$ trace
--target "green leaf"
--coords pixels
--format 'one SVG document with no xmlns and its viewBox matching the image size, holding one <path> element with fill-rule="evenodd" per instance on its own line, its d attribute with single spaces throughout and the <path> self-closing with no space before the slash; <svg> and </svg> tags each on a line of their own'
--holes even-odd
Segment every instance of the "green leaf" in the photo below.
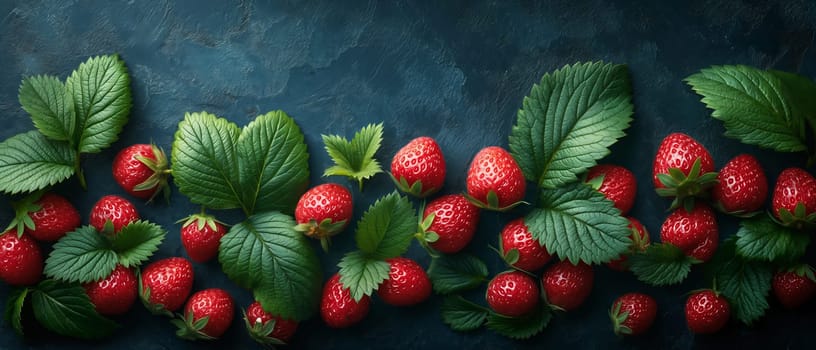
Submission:
<svg viewBox="0 0 816 350">
<path fill-rule="evenodd" d="M 81 153 L 96 153 L 106 148 L 116 141 L 121 130 L 128 121 L 128 117 L 132 104 L 130 85 L 130 78 L 124 63 L 117 55 L 92 57 L 82 64 L 66 80 L 66 91 L 73 99 L 74 109 L 77 119 L 76 143 Z"/>
<path fill-rule="evenodd" d="M 726 129 L 725 135 L 739 140 L 744 143 L 771 149 L 782 152 L 793 152 L 806 150 L 804 136 L 802 132 L 803 120 L 795 114 L 791 106 L 791 100 L 785 93 L 782 82 L 777 76 L 769 72 L 746 66 L 739 66 L 715 66 L 705 69 L 685 79 L 695 92 L 702 96 L 702 102 L 709 108 L 713 110 L 712 117 L 722 121 Z"/>
<path fill-rule="evenodd" d="M 243 222 L 232 227 L 221 240 L 219 251 L 219 259 L 223 270 L 232 281 L 245 288 L 253 289 L 255 298 L 268 312 L 287 318 L 302 320 L 309 318 L 316 309 L 319 301 L 322 283 L 322 273 L 318 258 L 305 236 L 293 229 L 296 223 L 292 217 L 278 212 L 268 212 L 251 216 Z"/>
<path fill-rule="evenodd" d="M 596 164 L 597 160 L 609 154 L 609 147 L 625 135 L 624 131 L 632 120 L 631 86 L 626 66 L 595 62 L 568 65 L 550 74 L 545 74 L 539 84 L 533 86 L 529 96 L 525 97 L 509 139 L 509 146 L 514 157 L 518 162 L 526 178 L 542 187 L 555 188 L 576 180 L 578 175 Z"/>
<path fill-rule="evenodd" d="M 358 224 L 355 236 L 358 248 L 372 258 L 384 260 L 398 256 L 407 251 L 417 227 L 418 220 L 414 209 L 410 201 L 396 192 L 392 192 L 376 201 L 363 215 Z"/>
<path fill-rule="evenodd" d="M 816 84 L 811 80 L 800 75 L 776 70 L 767 71 L 778 78 L 782 84 L 784 94 L 790 103 L 795 116 L 803 117 L 811 122 L 811 127 L 816 128 L 816 99 L 812 98 L 816 95 Z"/>
<path fill-rule="evenodd" d="M 241 202 L 248 213 L 275 211 L 293 214 L 296 203 L 308 186 L 309 178 L 308 154 L 303 134 L 292 118 L 282 111 L 274 111 L 258 117 L 244 128 L 239 137 L 237 143 L 240 185 L 242 192 Z"/>
<path fill-rule="evenodd" d="M 22 313 L 25 301 L 30 291 L 28 288 L 16 288 L 9 293 L 4 314 L 4 320 L 9 323 L 10 323 L 15 332 L 19 336 L 23 336 Z"/>
<path fill-rule="evenodd" d="M 161 226 L 145 221 L 140 220 L 131 223 L 123 227 L 111 241 L 111 246 L 118 256 L 118 263 L 126 267 L 136 267 L 148 260 L 159 247 L 166 235 L 166 231 Z"/>
<path fill-rule="evenodd" d="M 340 277 L 340 281 L 345 287 L 349 288 L 352 298 L 357 302 L 365 296 L 369 296 L 377 289 L 379 285 L 389 277 L 390 267 L 388 263 L 382 260 L 370 257 L 360 251 L 353 251 L 345 255 L 338 264 Z"/>
<path fill-rule="evenodd" d="M 751 260 L 759 260 L 773 262 L 791 262 L 799 260 L 804 254 L 810 241 L 810 234 L 778 225 L 769 216 L 763 215 L 749 220 L 743 220 L 737 234 L 736 251 L 739 256 Z"/>
<path fill-rule="evenodd" d="M 172 171 L 175 183 L 178 187 L 180 192 L 189 198 L 191 202 L 215 209 L 223 209 L 242 208 L 239 179 L 238 158 L 236 152 L 236 146 L 241 130 L 233 123 L 206 112 L 187 113 L 184 120 L 179 124 L 172 147 Z"/>
<path fill-rule="evenodd" d="M 488 270 L 484 262 L 474 256 L 462 253 L 454 255 L 440 255 L 439 257 L 433 258 L 428 270 L 428 275 L 436 292 L 445 295 L 469 290 L 479 286 L 487 280 Z"/>
<path fill-rule="evenodd" d="M 67 94 L 65 86 L 57 77 L 41 75 L 25 78 L 19 89 L 19 101 L 24 110 L 30 114 L 36 128 L 45 136 L 53 140 L 73 142 L 74 134 L 76 130 L 76 119 L 72 97 Z"/>
<path fill-rule="evenodd" d="M 773 268 L 771 264 L 757 261 L 747 261 L 737 256 L 735 243 L 734 239 L 727 239 L 720 246 L 707 266 L 709 268 L 708 274 L 713 277 L 719 290 L 729 301 L 734 317 L 748 326 L 763 316 L 769 305 L 767 301 L 767 297 L 770 291 L 773 274 Z"/>
<path fill-rule="evenodd" d="M 663 286 L 677 284 L 683 281 L 689 273 L 694 260 L 686 256 L 681 249 L 673 245 L 666 243 L 651 244 L 645 251 L 631 255 L 629 259 L 630 263 L 630 269 L 637 277 L 642 282 L 655 286 Z"/>
<path fill-rule="evenodd" d="M 604 195 L 581 183 L 575 183 L 553 190 L 542 190 L 539 204 L 540 208 L 533 210 L 524 218 L 534 238 L 547 248 L 550 253 L 568 259 L 574 264 L 583 261 L 589 264 L 595 264 L 612 260 L 627 252 L 631 244 L 629 224 L 628 220 L 622 217 L 611 201 L 607 200 Z"/>
<path fill-rule="evenodd" d="M 323 176 L 344 176 L 355 180 L 359 183 L 361 189 L 363 180 L 367 179 L 377 174 L 383 172 L 381 166 L 374 156 L 380 147 L 383 137 L 383 123 L 377 124 L 369 124 L 356 133 L 350 142 L 344 137 L 336 135 L 322 135 L 325 148 L 335 165 L 329 168 L 324 172 Z"/>
<path fill-rule="evenodd" d="M 449 296 L 445 298 L 441 307 L 441 311 L 443 322 L 451 327 L 454 331 L 472 331 L 478 329 L 485 321 L 489 312 L 486 308 L 473 303 L 457 295 L 455 296 Z"/>
<path fill-rule="evenodd" d="M 118 261 L 117 254 L 113 251 L 110 243 L 107 238 L 99 234 L 93 226 L 83 226 L 71 232 L 54 244 L 53 249 L 45 263 L 44 272 L 46 276 L 66 282 L 86 283 L 99 280 L 108 276 L 115 268 Z"/>
<path fill-rule="evenodd" d="M 111 335 L 118 325 L 112 321 L 99 315 L 84 290 L 81 286 L 63 284 L 53 280 L 44 280 L 31 292 L 34 314 L 35 318 L 46 328 L 60 335 L 83 339 L 97 339 Z"/>
<path fill-rule="evenodd" d="M 552 312 L 548 305 L 541 305 L 535 311 L 528 315 L 512 318 L 491 312 L 487 317 L 487 328 L 501 335 L 514 339 L 527 339 L 541 332 L 547 325 L 552 317 Z"/>
<path fill-rule="evenodd" d="M 76 153 L 70 149 L 66 143 L 49 140 L 39 132 L 33 130 L 28 132 L 15 135 L 0 144 L 0 191 L 13 194 L 33 192 L 61 182 L 72 176 L 75 171 Z"/>
</svg>

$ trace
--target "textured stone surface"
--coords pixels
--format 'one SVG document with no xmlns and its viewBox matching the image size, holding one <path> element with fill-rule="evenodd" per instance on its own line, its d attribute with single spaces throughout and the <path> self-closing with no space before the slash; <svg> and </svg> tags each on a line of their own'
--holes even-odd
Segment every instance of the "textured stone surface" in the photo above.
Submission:
<svg viewBox="0 0 816 350">
<path fill-rule="evenodd" d="M 719 166 L 741 151 L 758 154 L 772 181 L 784 166 L 801 163 L 801 157 L 784 156 L 743 146 L 722 136 L 722 125 L 708 117 L 709 113 L 681 79 L 702 68 L 716 64 L 742 64 L 793 71 L 816 78 L 814 42 L 816 7 L 811 1 L 735 1 L 691 0 L 668 6 L 656 1 L 628 4 L 599 0 L 539 1 L 417 1 L 396 3 L 369 1 L 181 1 L 0 1 L 0 140 L 33 127 L 17 101 L 18 82 L 24 75 L 53 74 L 63 78 L 87 56 L 117 52 L 126 60 L 133 81 L 134 107 L 127 128 L 112 148 L 83 160 L 92 189 L 82 193 L 72 180 L 57 188 L 71 197 L 86 216 L 95 200 L 107 193 L 124 194 L 111 179 L 110 166 L 116 151 L 132 143 L 154 141 L 169 151 L 174 129 L 186 111 L 207 110 L 242 125 L 267 110 L 282 109 L 294 117 L 305 132 L 311 155 L 312 183 L 328 181 L 319 176 L 330 163 L 319 136 L 331 132 L 349 136 L 366 123 L 385 121 L 385 140 L 378 156 L 387 165 L 394 152 L 416 135 L 436 137 L 447 157 L 449 172 L 444 193 L 462 192 L 468 161 L 480 148 L 490 145 L 504 146 L 522 99 L 544 73 L 577 61 L 601 60 L 629 64 L 635 93 L 635 121 L 607 161 L 632 168 L 640 183 L 638 200 L 631 214 L 641 220 L 656 239 L 668 203 L 654 195 L 650 185 L 651 159 L 662 137 L 671 131 L 687 132 L 708 146 Z M 300 325 L 291 348 L 437 348 L 445 344 L 457 348 L 630 348 L 753 347 L 764 345 L 803 347 L 816 319 L 813 301 L 800 312 L 781 311 L 775 301 L 767 316 L 751 328 L 734 323 L 719 335 L 693 338 L 685 328 L 682 311 L 686 291 L 706 286 L 697 270 L 684 285 L 660 289 L 643 286 L 631 276 L 599 267 L 595 289 L 586 305 L 568 314 L 558 314 L 545 332 L 528 341 L 512 341 L 485 330 L 464 334 L 451 331 L 439 319 L 439 296 L 417 308 L 397 309 L 375 300 L 370 315 L 359 326 L 346 330 L 328 330 L 317 317 Z M 110 348 L 133 349 L 253 348 L 238 318 L 222 340 L 209 343 L 188 343 L 176 338 L 168 320 L 151 316 L 139 305 L 119 320 L 124 326 L 113 339 L 90 343 L 53 337 L 22 342 L 5 323 L 0 329 L 0 349 Z M 616 339 L 605 311 L 616 297 L 631 290 L 652 293 L 661 307 L 653 331 L 637 339 Z M 175 221 L 198 210 L 175 191 L 171 205 L 137 205 L 143 217 L 165 226 L 171 232 L 156 258 L 183 254 Z M 502 225 L 522 212 L 505 215 L 485 213 L 470 251 L 484 258 L 494 274 L 505 268 L 490 249 Z M 250 304 L 251 295 L 230 283 L 216 262 L 196 265 L 196 290 L 214 286 L 226 286 L 242 308 Z M 370 181 L 363 195 L 355 191 L 357 218 L 375 198 L 394 188 L 385 174 Z M 327 277 L 343 254 L 353 248 L 352 229 L 335 239 L 332 252 L 320 256 Z M 0 200 L 0 225 L 12 217 L 6 197 Z M 429 260 L 416 245 L 407 253 L 427 266 Z M 722 237 L 735 233 L 736 222 L 723 219 Z M 239 216 L 225 212 L 223 219 L 234 223 Z M 5 297 L 9 288 L 0 285 L 0 296 Z"/>
</svg>

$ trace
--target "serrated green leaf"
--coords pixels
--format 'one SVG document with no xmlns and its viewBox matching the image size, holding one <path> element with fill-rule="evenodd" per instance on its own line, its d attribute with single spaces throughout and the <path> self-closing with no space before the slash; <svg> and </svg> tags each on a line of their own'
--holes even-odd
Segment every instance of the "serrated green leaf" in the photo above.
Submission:
<svg viewBox="0 0 816 350">
<path fill-rule="evenodd" d="M 356 133 L 350 142 L 344 137 L 336 135 L 322 135 L 325 148 L 335 165 L 329 168 L 325 171 L 323 176 L 345 176 L 354 179 L 362 186 L 362 181 L 382 172 L 381 166 L 374 156 L 380 147 L 383 137 L 383 123 L 377 124 L 369 124 Z"/>
<path fill-rule="evenodd" d="M 782 84 L 784 95 L 790 103 L 794 115 L 802 117 L 810 121 L 812 127 L 816 127 L 816 99 L 812 98 L 816 95 L 816 84 L 811 80 L 800 75 L 776 70 L 769 70 L 768 72 L 778 78 Z"/>
<path fill-rule="evenodd" d="M 322 282 L 322 273 L 318 258 L 305 236 L 293 229 L 296 223 L 292 217 L 278 212 L 268 212 L 251 216 L 243 222 L 232 227 L 221 240 L 219 251 L 219 259 L 223 270 L 232 281 L 245 288 L 253 289 L 255 299 L 260 302 L 264 310 L 285 318 L 304 320 L 310 317 L 317 307 L 320 297 Z"/>
<path fill-rule="evenodd" d="M 236 144 L 241 130 L 233 123 L 206 112 L 187 113 L 183 121 L 179 123 L 172 149 L 172 170 L 174 183 L 179 187 L 179 191 L 189 198 L 191 202 L 215 209 L 224 209 L 241 208 L 248 213 L 248 209 L 242 207 Z"/>
<path fill-rule="evenodd" d="M 487 317 L 487 328 L 501 335 L 514 339 L 527 339 L 541 332 L 547 325 L 552 317 L 552 310 L 546 305 L 540 305 L 535 311 L 528 315 L 514 318 L 504 316 L 491 312 Z"/>
<path fill-rule="evenodd" d="M 111 247 L 117 254 L 119 264 L 128 267 L 136 267 L 148 260 L 159 247 L 165 237 L 167 232 L 160 226 L 146 221 L 139 220 L 131 223 L 122 228 L 111 241 Z"/>
<path fill-rule="evenodd" d="M 736 250 L 738 255 L 747 259 L 774 262 L 791 262 L 799 260 L 804 254 L 810 241 L 810 234 L 778 225 L 769 216 L 763 215 L 747 220 L 743 220 L 737 233 Z"/>
<path fill-rule="evenodd" d="M 34 130 L 16 135 L 0 143 L 0 191 L 13 194 L 33 192 L 61 182 L 72 176 L 75 171 L 76 153 L 69 148 L 67 143 L 49 140 L 39 132 Z"/>
<path fill-rule="evenodd" d="M 98 233 L 93 226 L 83 226 L 69 233 L 54 244 L 53 249 L 45 263 L 44 272 L 46 276 L 65 282 L 86 283 L 99 280 L 108 276 L 116 267 L 118 260 L 116 252 L 114 252 L 108 239 Z"/>
<path fill-rule="evenodd" d="M 19 336 L 23 336 L 24 332 L 22 322 L 22 312 L 25 302 L 30 290 L 27 288 L 15 288 L 9 293 L 4 314 L 4 320 L 10 323 L 15 332 Z"/>
<path fill-rule="evenodd" d="M 529 228 L 533 237 L 546 247 L 549 252 L 570 260 L 574 264 L 583 261 L 589 264 L 595 264 L 612 260 L 627 252 L 631 243 L 629 221 L 622 217 L 611 201 L 607 200 L 604 195 L 581 183 L 573 183 L 557 189 L 550 190 L 542 189 L 539 207 L 525 216 L 525 223 Z"/>
<path fill-rule="evenodd" d="M 726 129 L 725 135 L 739 140 L 744 143 L 771 149 L 782 152 L 793 152 L 806 150 L 802 129 L 804 125 L 802 119 L 795 114 L 791 106 L 791 99 L 785 94 L 780 79 L 772 73 L 747 66 L 738 65 L 736 66 L 715 66 L 705 69 L 685 79 L 695 92 L 702 96 L 702 102 L 709 108 L 713 110 L 712 117 L 722 121 Z"/>
<path fill-rule="evenodd" d="M 631 255 L 629 259 L 630 263 L 630 269 L 637 277 L 642 282 L 655 286 L 663 286 L 677 284 L 683 281 L 687 276 L 694 261 L 685 255 L 681 249 L 673 245 L 665 243 L 659 243 L 657 244 L 652 244 L 644 251 Z"/>
<path fill-rule="evenodd" d="M 67 92 L 65 86 L 57 77 L 41 75 L 25 78 L 19 89 L 19 101 L 22 107 L 31 117 L 36 128 L 45 136 L 53 140 L 73 142 L 73 138 L 76 131 L 76 118 L 72 98 Z"/>
<path fill-rule="evenodd" d="M 707 266 L 709 275 L 714 279 L 719 290 L 729 301 L 734 317 L 748 326 L 763 316 L 769 305 L 767 301 L 767 297 L 770 291 L 773 274 L 773 268 L 771 264 L 757 261 L 747 261 L 736 256 L 736 244 L 734 239 L 727 239 L 720 246 Z"/>
<path fill-rule="evenodd" d="M 293 214 L 296 203 L 308 186 L 309 178 L 308 154 L 303 134 L 292 118 L 282 111 L 274 111 L 258 117 L 244 128 L 238 139 L 236 148 L 238 157 L 240 185 L 242 192 L 241 202 L 248 213 L 275 211 Z"/>
<path fill-rule="evenodd" d="M 473 289 L 486 281 L 489 272 L 484 262 L 472 255 L 462 253 L 454 255 L 443 255 L 433 258 L 428 270 L 428 275 L 436 292 L 443 295 L 455 293 Z"/>
<path fill-rule="evenodd" d="M 396 192 L 393 192 L 375 201 L 363 215 L 358 224 L 355 236 L 358 248 L 370 257 L 383 260 L 401 255 L 407 250 L 412 240 L 417 227 L 418 220 L 414 209 L 410 201 Z"/>
<path fill-rule="evenodd" d="M 369 257 L 364 253 L 360 251 L 354 251 L 346 254 L 338 264 L 340 277 L 340 281 L 350 292 L 353 299 L 357 302 L 365 296 L 369 296 L 377 289 L 379 285 L 389 277 L 390 265 L 385 261 Z"/>
<path fill-rule="evenodd" d="M 595 62 L 568 65 L 550 74 L 545 74 L 539 84 L 533 86 L 529 96 L 525 97 L 509 139 L 509 146 L 514 157 L 518 162 L 526 178 L 542 187 L 555 188 L 577 180 L 577 176 L 596 164 L 597 160 L 609 154 L 609 147 L 625 135 L 624 131 L 632 120 L 631 86 L 626 66 Z"/>
<path fill-rule="evenodd" d="M 486 308 L 483 307 L 466 300 L 460 296 L 449 296 L 445 298 L 441 307 L 441 315 L 444 323 L 448 325 L 455 331 L 472 331 L 478 329 L 485 321 L 489 312 Z"/>
<path fill-rule="evenodd" d="M 67 93 L 72 97 L 77 120 L 76 144 L 81 153 L 96 153 L 108 147 L 118 139 L 118 135 L 127 122 L 132 104 L 129 75 L 123 60 L 116 55 L 92 57 L 82 64 L 67 79 L 65 84 Z"/>
<path fill-rule="evenodd" d="M 118 327 L 116 323 L 98 314 L 82 286 L 63 284 L 53 280 L 44 280 L 31 292 L 34 314 L 35 318 L 46 328 L 54 332 L 65 336 L 83 339 L 96 339 L 108 336 Z"/>
</svg>

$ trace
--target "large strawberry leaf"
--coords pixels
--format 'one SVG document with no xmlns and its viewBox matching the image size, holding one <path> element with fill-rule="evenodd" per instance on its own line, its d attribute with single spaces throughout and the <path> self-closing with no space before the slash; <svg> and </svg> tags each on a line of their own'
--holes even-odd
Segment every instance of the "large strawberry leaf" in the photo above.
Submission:
<svg viewBox="0 0 816 350">
<path fill-rule="evenodd" d="M 33 192 L 58 183 L 67 179 L 75 173 L 75 167 L 77 160 L 77 153 L 71 150 L 67 143 L 50 140 L 37 131 L 31 131 L 10 137 L 10 138 L 0 143 L 0 192 L 5 192 L 11 194 Z"/>
<path fill-rule="evenodd" d="M 70 337 L 85 339 L 96 339 L 108 336 L 118 327 L 116 323 L 98 314 L 82 286 L 67 284 L 63 284 L 53 280 L 44 280 L 31 292 L 32 304 L 35 318 L 46 328 L 58 334 Z"/>
<path fill-rule="evenodd" d="M 523 99 L 523 107 L 518 111 L 517 120 L 509 139 L 509 145 L 514 157 L 518 162 L 526 178 L 542 187 L 554 188 L 576 180 L 578 176 L 610 152 L 608 147 L 625 135 L 624 131 L 629 125 L 633 111 L 631 100 L 631 86 L 626 66 L 595 62 L 568 65 L 550 74 L 545 74 L 538 85 L 534 85 L 529 95 Z"/>
<path fill-rule="evenodd" d="M 655 286 L 663 286 L 677 284 L 683 281 L 688 275 L 695 260 L 686 256 L 681 249 L 673 245 L 666 243 L 659 243 L 657 244 L 651 244 L 645 251 L 634 254 L 629 258 L 630 262 L 630 269 L 637 277 L 642 282 Z"/>
<path fill-rule="evenodd" d="M 417 219 L 414 208 L 409 200 L 395 191 L 375 201 L 363 215 L 358 223 L 355 237 L 358 248 L 369 256 L 380 259 L 392 258 L 403 254 L 408 248 L 416 231 Z"/>
<path fill-rule="evenodd" d="M 356 301 L 360 300 L 365 296 L 370 296 L 376 290 L 379 285 L 389 277 L 390 265 L 385 261 L 378 259 L 369 257 L 361 251 L 352 251 L 345 255 L 338 264 L 340 277 L 340 281 L 345 287 L 349 288 L 352 298 Z"/>
<path fill-rule="evenodd" d="M 759 260 L 773 262 L 794 262 L 804 255 L 810 241 L 810 233 L 802 232 L 776 224 L 769 216 L 763 215 L 752 219 L 741 221 L 741 226 L 737 233 L 736 248 L 736 253 L 743 258 L 751 260 Z"/>
<path fill-rule="evenodd" d="M 117 254 L 113 250 L 109 240 L 103 236 L 92 226 L 83 226 L 69 233 L 54 244 L 53 249 L 45 263 L 44 272 L 46 276 L 65 282 L 87 283 L 107 277 L 115 268 L 118 262 Z"/>
<path fill-rule="evenodd" d="M 461 292 L 474 288 L 487 281 L 488 273 L 487 266 L 477 257 L 463 253 L 454 255 L 443 255 L 434 257 L 428 269 L 428 276 L 432 283 L 434 291 L 443 295 Z"/>
<path fill-rule="evenodd" d="M 519 317 L 508 317 L 492 312 L 487 316 L 487 328 L 501 335 L 514 339 L 527 339 L 541 332 L 548 324 L 552 317 L 552 308 L 542 302 L 534 311 L 529 314 Z"/>
<path fill-rule="evenodd" d="M 167 232 L 160 226 L 150 222 L 140 220 L 131 223 L 122 228 L 111 241 L 111 248 L 116 252 L 118 259 L 118 263 L 126 267 L 136 267 L 148 260 L 159 247 L 165 237 Z"/>
<path fill-rule="evenodd" d="M 24 110 L 30 114 L 36 128 L 45 136 L 53 140 L 73 142 L 76 131 L 76 119 L 72 97 L 66 91 L 65 85 L 56 77 L 43 75 L 25 78 L 20 86 L 18 95 L 19 101 Z"/>
<path fill-rule="evenodd" d="M 460 331 L 470 331 L 475 330 L 483 325 L 490 311 L 484 307 L 471 302 L 458 295 L 445 297 L 441 309 L 443 322 L 449 325 L 453 330 Z"/>
<path fill-rule="evenodd" d="M 735 318 L 748 325 L 761 318 L 769 307 L 767 297 L 770 291 L 773 274 L 773 268 L 769 263 L 757 261 L 748 261 L 737 256 L 735 239 L 727 239 L 720 246 L 711 261 L 706 265 L 708 274 L 712 279 L 721 293 L 728 299 Z"/>
<path fill-rule="evenodd" d="M 357 181 L 361 191 L 362 189 L 363 181 L 383 171 L 374 156 L 380 147 L 383 137 L 383 123 L 379 124 L 370 124 L 355 133 L 353 138 L 350 142 L 344 137 L 337 135 L 321 135 L 326 150 L 335 164 L 326 170 L 323 175 L 326 176 L 345 176 Z"/>
<path fill-rule="evenodd" d="M 4 314 L 4 321 L 10 324 L 18 336 L 23 336 L 24 332 L 22 322 L 22 313 L 25 302 L 30 292 L 30 288 L 17 288 L 10 291 L 5 307 L 6 307 Z"/>
</svg>

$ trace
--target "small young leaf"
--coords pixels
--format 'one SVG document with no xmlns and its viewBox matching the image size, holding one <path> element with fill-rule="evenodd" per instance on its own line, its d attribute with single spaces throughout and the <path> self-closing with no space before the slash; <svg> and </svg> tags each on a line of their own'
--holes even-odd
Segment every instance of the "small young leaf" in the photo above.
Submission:
<svg viewBox="0 0 816 350">
<path fill-rule="evenodd" d="M 8 296 L 4 316 L 4 320 L 9 323 L 10 323 L 15 332 L 19 336 L 23 336 L 22 312 L 25 301 L 30 291 L 28 288 L 18 288 L 11 291 Z"/>
<path fill-rule="evenodd" d="M 53 280 L 44 280 L 31 292 L 34 314 L 35 318 L 46 328 L 61 335 L 83 339 L 99 339 L 110 335 L 119 326 L 114 322 L 101 316 L 96 312 L 94 307 L 82 286 L 63 284 Z"/>
<path fill-rule="evenodd" d="M 358 301 L 367 295 L 370 296 L 378 287 L 382 282 L 388 279 L 390 267 L 387 262 L 377 259 L 373 259 L 367 256 L 362 251 L 354 251 L 345 255 L 338 264 L 340 277 L 340 282 L 348 288 L 354 301 Z"/>
<path fill-rule="evenodd" d="M 810 241 L 810 234 L 778 225 L 769 216 L 763 215 L 751 219 L 741 221 L 741 227 L 737 233 L 736 252 L 739 256 L 751 260 L 759 260 L 773 262 L 791 262 L 799 260 L 803 256 Z"/>
<path fill-rule="evenodd" d="M 472 289 L 487 281 L 488 270 L 484 262 L 474 256 L 462 253 L 455 255 L 442 255 L 432 259 L 431 263 L 428 270 L 428 275 L 436 292 L 445 295 L 464 291 Z"/>
<path fill-rule="evenodd" d="M 166 235 L 166 231 L 161 226 L 145 221 L 140 220 L 131 223 L 122 228 L 111 241 L 111 246 L 118 256 L 118 263 L 126 267 L 136 267 L 148 260 L 159 247 Z"/>
<path fill-rule="evenodd" d="M 69 233 L 55 244 L 45 263 L 44 272 L 46 276 L 65 282 L 86 283 L 99 280 L 108 276 L 115 268 L 118 261 L 116 252 L 114 252 L 108 239 L 98 233 L 93 226 L 83 226 L 74 231 Z"/>
<path fill-rule="evenodd" d="M 58 183 L 67 179 L 73 175 L 75 171 L 76 153 L 69 148 L 67 143 L 50 140 L 37 131 L 33 130 L 28 132 L 15 135 L 0 143 L 0 192 L 11 194 L 16 194 L 36 191 Z"/>
<path fill-rule="evenodd" d="M 686 256 L 681 249 L 673 245 L 666 243 L 660 243 L 656 244 L 651 244 L 645 251 L 634 254 L 630 256 L 630 269 L 637 277 L 641 281 L 654 286 L 663 286 L 676 284 L 681 282 L 687 277 L 694 260 Z"/>
<path fill-rule="evenodd" d="M 478 329 L 485 321 L 489 312 L 487 309 L 471 302 L 458 295 L 453 296 L 449 296 L 445 298 L 441 307 L 441 315 L 444 323 L 448 325 L 455 331 L 472 331 Z"/>
<path fill-rule="evenodd" d="M 76 130 L 76 119 L 73 108 L 73 101 L 66 91 L 65 85 L 55 76 L 35 76 L 24 79 L 19 90 L 19 101 L 24 110 L 30 114 L 36 128 L 45 136 L 53 140 L 73 142 L 74 134 Z"/>
<path fill-rule="evenodd" d="M 363 181 L 377 174 L 382 172 L 381 166 L 374 156 L 380 147 L 383 137 L 383 123 L 377 124 L 369 124 L 356 133 L 350 142 L 344 137 L 336 135 L 322 135 L 325 148 L 335 165 L 329 168 L 324 172 L 323 176 L 345 176 L 357 181 L 361 189 Z"/>
<path fill-rule="evenodd" d="M 535 311 L 528 315 L 514 318 L 501 315 L 491 312 L 487 317 L 487 328 L 501 335 L 514 339 L 527 339 L 541 332 L 547 325 L 552 317 L 552 312 L 550 307 L 546 305 L 540 305 Z"/>
<path fill-rule="evenodd" d="M 396 192 L 392 192 L 376 201 L 363 215 L 358 224 L 355 236 L 358 248 L 372 258 L 381 259 L 386 259 L 398 256 L 407 251 L 417 227 L 417 220 L 416 213 L 410 201 Z"/>
<path fill-rule="evenodd" d="M 773 274 L 773 268 L 771 264 L 758 261 L 747 261 L 736 255 L 735 239 L 727 239 L 720 246 L 711 261 L 706 265 L 708 274 L 714 279 L 719 290 L 729 301 L 734 317 L 748 326 L 763 316 L 768 307 L 767 297 L 770 291 Z"/>
</svg>

